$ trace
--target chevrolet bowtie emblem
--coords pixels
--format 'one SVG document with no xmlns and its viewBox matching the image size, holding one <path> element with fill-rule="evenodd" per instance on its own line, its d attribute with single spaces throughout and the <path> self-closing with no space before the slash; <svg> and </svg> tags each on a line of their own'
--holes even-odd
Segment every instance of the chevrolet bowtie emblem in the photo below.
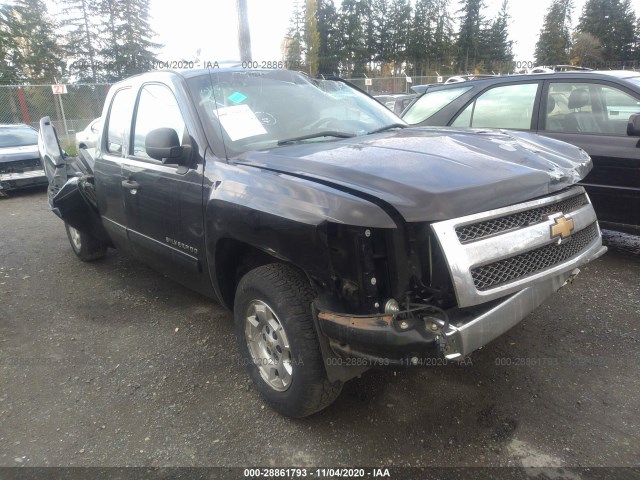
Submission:
<svg viewBox="0 0 640 480">
<path fill-rule="evenodd" d="M 574 224 L 573 220 L 562 215 L 554 219 L 556 224 L 551 225 L 551 238 L 562 237 L 560 238 L 564 239 L 568 238 L 571 234 L 574 228 Z"/>
</svg>

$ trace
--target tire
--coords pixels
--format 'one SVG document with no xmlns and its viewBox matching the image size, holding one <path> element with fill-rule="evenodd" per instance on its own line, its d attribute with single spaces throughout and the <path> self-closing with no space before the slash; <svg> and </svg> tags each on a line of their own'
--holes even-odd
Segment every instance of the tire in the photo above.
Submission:
<svg viewBox="0 0 640 480">
<path fill-rule="evenodd" d="M 268 404 L 279 413 L 292 417 L 305 417 L 321 410 L 331 404 L 338 396 L 342 388 L 342 382 L 330 382 L 327 377 L 311 311 L 311 305 L 314 295 L 307 279 L 300 271 L 286 264 L 269 264 L 250 271 L 240 281 L 237 288 L 234 305 L 234 318 L 241 356 L 257 389 Z"/>
<path fill-rule="evenodd" d="M 94 261 L 103 258 L 107 252 L 107 247 L 94 237 L 88 234 L 79 231 L 65 222 L 65 227 L 69 241 L 73 251 L 80 260 L 87 262 Z"/>
</svg>

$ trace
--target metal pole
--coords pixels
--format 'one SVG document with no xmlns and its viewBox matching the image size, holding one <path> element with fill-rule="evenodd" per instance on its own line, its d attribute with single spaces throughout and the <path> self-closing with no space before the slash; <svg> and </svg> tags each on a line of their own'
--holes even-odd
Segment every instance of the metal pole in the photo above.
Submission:
<svg viewBox="0 0 640 480">
<path fill-rule="evenodd" d="M 247 0 L 237 0 L 238 26 L 238 36 L 240 56 L 242 62 L 248 62 L 252 60 L 250 31 L 249 26 L 247 4 Z"/>
<path fill-rule="evenodd" d="M 56 94 L 59 98 L 60 105 L 63 122 L 65 133 L 65 137 L 68 144 L 68 132 L 67 123 L 66 119 L 62 100 L 62 95 L 60 94 Z"/>
</svg>

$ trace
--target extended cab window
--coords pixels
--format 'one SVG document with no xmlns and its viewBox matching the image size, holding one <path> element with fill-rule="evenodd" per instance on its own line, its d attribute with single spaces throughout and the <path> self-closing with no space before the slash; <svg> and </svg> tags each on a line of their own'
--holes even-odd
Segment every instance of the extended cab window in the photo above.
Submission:
<svg viewBox="0 0 640 480">
<path fill-rule="evenodd" d="M 181 144 L 185 130 L 185 124 L 175 97 L 170 89 L 164 85 L 156 84 L 148 84 L 143 87 L 141 91 L 134 126 L 133 145 L 132 154 L 139 157 L 150 158 L 146 153 L 145 142 L 146 137 L 149 132 L 155 129 L 165 127 L 174 129 L 177 133 Z"/>
<path fill-rule="evenodd" d="M 428 92 L 422 96 L 413 104 L 408 112 L 404 115 L 403 119 L 410 124 L 416 124 L 426 120 L 469 90 L 472 87 L 460 87 L 455 88 L 439 90 Z"/>
<path fill-rule="evenodd" d="M 539 85 L 538 83 L 530 83 L 530 84 L 510 85 L 495 87 L 483 93 L 464 110 L 451 125 L 455 127 L 491 128 L 531 129 L 535 99 Z"/>
<path fill-rule="evenodd" d="M 546 131 L 554 132 L 600 134 L 626 136 L 627 123 L 630 115 L 640 112 L 640 103 L 637 98 L 616 88 L 596 83 L 580 83 L 559 82 L 550 84 L 547 94 L 547 102 L 545 126 Z"/>
<path fill-rule="evenodd" d="M 124 133 L 130 128 L 131 116 L 131 89 L 128 88 L 117 91 L 112 100 L 109 115 L 107 133 L 107 152 L 115 154 L 122 154 L 124 143 Z"/>
</svg>

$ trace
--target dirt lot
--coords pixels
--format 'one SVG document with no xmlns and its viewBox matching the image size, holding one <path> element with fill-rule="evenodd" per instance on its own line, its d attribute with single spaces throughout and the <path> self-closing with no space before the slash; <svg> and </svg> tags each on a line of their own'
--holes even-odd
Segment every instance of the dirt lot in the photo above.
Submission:
<svg viewBox="0 0 640 480">
<path fill-rule="evenodd" d="M 640 455 L 640 239 L 607 233 L 610 253 L 583 269 L 573 284 L 566 287 L 514 329 L 473 355 L 467 364 L 402 371 L 371 372 L 347 384 L 335 405 L 304 421 L 281 417 L 264 406 L 240 364 L 229 312 L 113 250 L 104 261 L 85 265 L 73 256 L 60 220 L 48 211 L 45 192 L 36 190 L 0 200 L 0 466 L 504 466 L 639 466 Z"/>
</svg>

